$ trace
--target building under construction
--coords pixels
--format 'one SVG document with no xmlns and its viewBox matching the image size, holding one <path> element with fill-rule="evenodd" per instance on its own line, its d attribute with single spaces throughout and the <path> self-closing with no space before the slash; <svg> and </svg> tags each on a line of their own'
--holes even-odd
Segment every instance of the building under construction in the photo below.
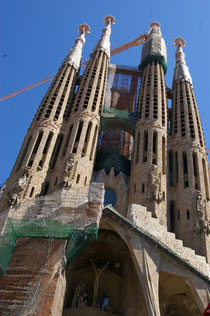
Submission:
<svg viewBox="0 0 210 316">
<path fill-rule="evenodd" d="M 39 107 L 24 139 L 22 147 L 10 176 L 1 191 L 0 236 L 0 315 L 32 315 L 79 316 L 119 315 L 123 316 L 152 315 L 197 316 L 203 313 L 210 299 L 209 263 L 210 259 L 210 202 L 208 160 L 202 127 L 189 70 L 186 64 L 183 49 L 185 42 L 180 36 L 174 40 L 176 61 L 172 87 L 166 87 L 167 56 L 165 42 L 162 36 L 159 23 L 151 22 L 148 34 L 144 34 L 135 40 L 110 52 L 111 25 L 116 21 L 111 15 L 104 18 L 105 26 L 82 75 L 80 75 L 82 49 L 89 26 L 85 24 L 79 26 L 79 36 L 61 65 Z M 110 56 L 142 43 L 141 64 L 130 67 L 110 64 Z M 11 97 L 46 82 L 41 81 L 5 98 Z M 172 108 L 168 108 L 168 99 L 172 99 Z"/>
</svg>

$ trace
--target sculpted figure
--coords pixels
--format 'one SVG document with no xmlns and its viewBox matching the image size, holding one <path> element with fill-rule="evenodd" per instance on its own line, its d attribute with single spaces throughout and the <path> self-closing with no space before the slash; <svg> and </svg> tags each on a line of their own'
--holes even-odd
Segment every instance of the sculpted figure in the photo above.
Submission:
<svg viewBox="0 0 210 316">
<path fill-rule="evenodd" d="M 22 191 L 25 187 L 27 183 L 27 179 L 28 179 L 26 174 L 23 175 L 23 176 L 18 179 L 17 184 L 18 188 Z"/>
<path fill-rule="evenodd" d="M 197 221 L 194 226 L 194 229 L 196 233 L 200 233 L 202 228 L 202 222 L 201 221 Z"/>
<path fill-rule="evenodd" d="M 95 265 L 92 259 L 91 258 L 91 262 L 93 266 L 95 273 L 94 289 L 93 296 L 93 302 L 92 306 L 96 306 L 98 290 L 100 277 L 102 273 L 107 267 L 109 263 L 109 262 L 108 260 L 104 266 L 100 268 L 95 266 Z"/>
<path fill-rule="evenodd" d="M 76 164 L 75 164 L 74 160 L 74 156 L 72 155 L 71 155 L 69 160 L 66 163 L 65 168 L 63 172 L 63 176 L 60 184 L 64 187 L 71 187 L 73 181 L 72 181 L 74 169 Z"/>
<path fill-rule="evenodd" d="M 196 206 L 197 204 L 197 213 L 200 218 L 202 218 L 205 212 L 205 210 L 206 206 L 204 201 L 202 199 L 202 195 L 199 193 L 197 197 Z"/>
<path fill-rule="evenodd" d="M 71 170 L 72 172 L 75 165 L 73 157 L 72 156 L 69 160 L 69 161 L 66 162 L 66 165 L 65 170 L 67 173 L 71 173 Z"/>
<path fill-rule="evenodd" d="M 194 226 L 195 232 L 200 233 L 203 231 L 204 233 L 209 234 L 210 232 L 210 222 L 204 220 L 200 220 L 196 222 Z"/>
<path fill-rule="evenodd" d="M 148 197 L 151 200 L 155 200 L 159 202 L 162 200 L 162 196 L 160 188 L 161 182 L 159 174 L 158 176 L 157 168 L 155 165 L 153 171 L 151 171 L 151 191 Z"/>
</svg>

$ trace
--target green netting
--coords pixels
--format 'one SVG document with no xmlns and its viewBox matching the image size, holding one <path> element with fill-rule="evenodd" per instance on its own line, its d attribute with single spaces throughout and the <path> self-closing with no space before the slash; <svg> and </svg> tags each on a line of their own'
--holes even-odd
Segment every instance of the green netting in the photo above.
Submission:
<svg viewBox="0 0 210 316">
<path fill-rule="evenodd" d="M 82 228 L 76 225 L 68 224 L 55 220 L 43 219 L 26 219 L 8 218 L 4 230 L 4 234 L 2 238 L 0 244 L 0 266 L 4 274 L 7 267 L 15 245 L 16 239 L 19 237 L 45 237 L 60 238 L 69 239 L 68 246 L 66 250 L 66 255 L 67 263 L 69 263 L 87 246 L 94 240 L 97 238 L 98 228 L 96 223 L 93 223 L 86 227 Z"/>
<path fill-rule="evenodd" d="M 136 113 L 119 110 L 112 108 L 103 107 L 103 111 L 101 116 L 100 127 L 101 130 L 105 130 L 113 128 L 120 128 L 129 133 L 133 135 L 134 135 L 135 131 L 135 126 L 138 119 L 138 114 Z"/>
<path fill-rule="evenodd" d="M 97 239 L 98 230 L 96 224 L 91 224 L 89 227 L 83 230 L 82 229 L 78 229 L 70 236 L 66 249 L 65 254 L 67 261 L 67 265 L 71 263 L 89 244 Z"/>
<path fill-rule="evenodd" d="M 149 54 L 149 55 L 145 57 L 140 66 L 140 69 L 144 69 L 144 68 L 149 62 L 156 61 L 162 65 L 165 75 L 167 71 L 167 64 L 165 59 L 163 55 L 157 54 Z"/>
</svg>

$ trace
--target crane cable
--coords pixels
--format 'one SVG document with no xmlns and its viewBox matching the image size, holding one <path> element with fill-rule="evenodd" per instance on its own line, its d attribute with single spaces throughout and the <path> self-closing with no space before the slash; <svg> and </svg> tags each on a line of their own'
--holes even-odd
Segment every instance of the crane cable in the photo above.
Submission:
<svg viewBox="0 0 210 316">
<path fill-rule="evenodd" d="M 0 102 L 2 102 L 18 95 L 28 91 L 34 88 L 38 87 L 51 81 L 54 79 L 55 75 L 53 75 L 44 79 L 29 85 L 14 92 L 8 95 L 4 96 L 0 98 Z M 110 55 L 112 56 L 128 49 L 134 47 L 134 46 L 143 44 L 147 39 L 147 35 L 148 34 L 144 33 L 135 39 L 133 41 L 118 47 L 115 49 L 111 50 Z M 85 67 L 87 65 L 88 61 L 81 63 L 81 66 Z"/>
</svg>

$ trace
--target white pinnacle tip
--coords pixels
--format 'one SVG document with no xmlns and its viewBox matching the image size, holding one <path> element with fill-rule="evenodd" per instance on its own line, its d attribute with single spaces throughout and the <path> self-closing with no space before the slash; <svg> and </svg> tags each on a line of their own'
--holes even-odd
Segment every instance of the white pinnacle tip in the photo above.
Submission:
<svg viewBox="0 0 210 316">
<path fill-rule="evenodd" d="M 184 47 L 186 43 L 186 41 L 182 38 L 180 37 L 178 37 L 174 39 L 173 45 L 179 47 Z"/>
<path fill-rule="evenodd" d="M 104 22 L 106 25 L 110 23 L 111 24 L 115 24 L 115 18 L 111 15 L 109 15 L 104 18 Z"/>
<path fill-rule="evenodd" d="M 87 34 L 90 33 L 90 27 L 85 23 L 80 25 L 79 24 L 78 31 L 80 34 L 85 33 Z"/>
<path fill-rule="evenodd" d="M 161 27 L 160 23 L 157 22 L 157 21 L 153 21 L 155 22 L 150 23 L 150 28 L 151 28 L 155 26 L 160 28 Z"/>
</svg>

